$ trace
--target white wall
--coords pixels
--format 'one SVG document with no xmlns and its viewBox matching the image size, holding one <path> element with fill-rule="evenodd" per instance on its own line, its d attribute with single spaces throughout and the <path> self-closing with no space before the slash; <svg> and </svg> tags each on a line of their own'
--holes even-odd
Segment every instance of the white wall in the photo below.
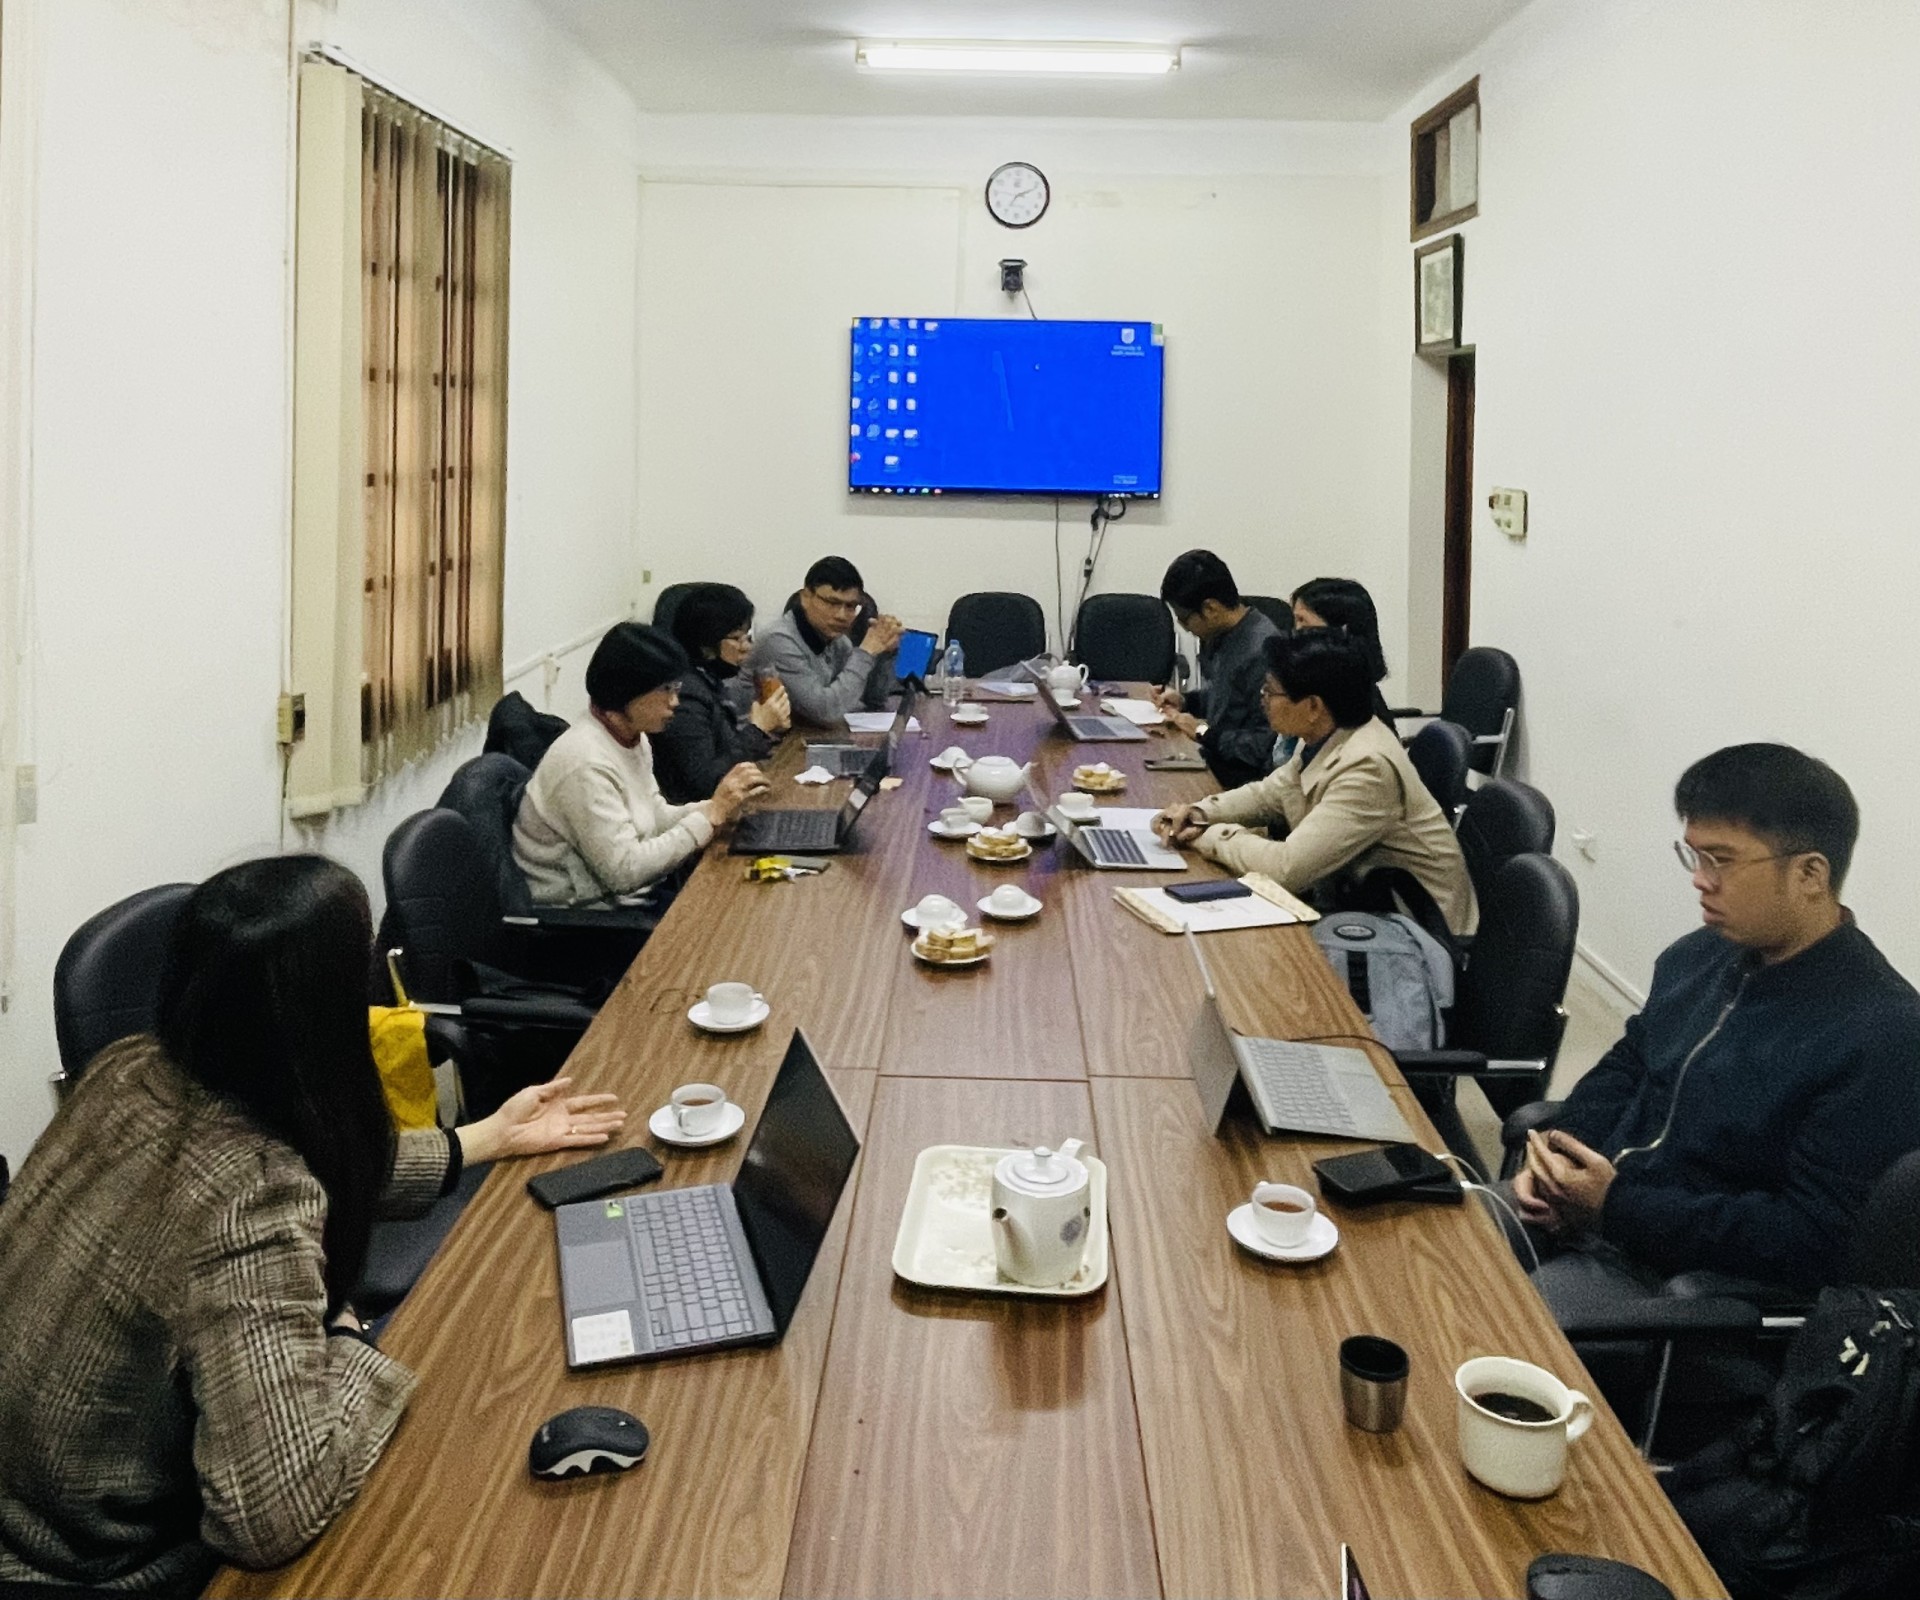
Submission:
<svg viewBox="0 0 1920 1600">
<path fill-rule="evenodd" d="M 1387 374 L 1378 219 L 1392 157 L 1378 130 L 1268 125 L 932 124 L 875 118 L 645 118 L 640 294 L 642 552 L 654 585 L 708 577 L 740 582 L 765 612 L 782 602 L 816 554 L 851 556 L 882 603 L 919 625 L 941 628 L 951 599 L 972 588 L 1022 589 L 1054 615 L 1053 502 L 850 498 L 845 491 L 846 327 L 856 314 L 1026 315 L 999 290 L 998 258 L 1022 256 L 1036 312 L 1047 318 L 1152 318 L 1166 327 L 1167 369 L 1165 499 L 1138 503 L 1111 529 L 1094 588 L 1156 591 L 1168 560 L 1193 545 L 1219 550 L 1246 589 L 1279 594 L 1323 572 L 1356 575 L 1376 590 L 1389 638 L 1404 632 L 1404 501 L 1382 424 L 1401 400 Z M 988 218 L 979 191 L 991 167 L 1012 156 L 1037 161 L 1052 182 L 1053 208 L 1038 226 L 1011 233 Z M 1089 499 L 1065 501 L 1060 535 L 1069 607 L 1088 538 Z"/>
<path fill-rule="evenodd" d="M 1530 775 L 1558 805 L 1562 854 L 1579 877 L 1587 948 L 1631 987 L 1645 987 L 1656 952 L 1698 919 L 1671 851 L 1673 780 L 1698 755 L 1741 739 L 1782 739 L 1829 759 L 1851 782 L 1864 808 L 1864 834 L 1846 899 L 1907 975 L 1920 979 L 1920 836 L 1911 825 L 1916 759 L 1902 712 L 1920 669 L 1914 611 L 1920 585 L 1920 308 L 1910 283 L 1920 246 L 1920 9 L 1870 0 L 1541 0 L 1409 103 L 1392 130 L 1477 71 L 1483 111 L 1481 216 L 1466 226 L 1465 335 L 1478 349 L 1473 637 L 1514 651 L 1524 672 Z M 1529 490 L 1533 532 L 1512 545 L 1486 522 L 1485 494 L 1493 484 Z M 1566 842 L 1576 827 L 1597 834 L 1597 860 L 1588 864 Z M 1404 283 L 1412 257 L 1403 226 L 1387 250 Z"/>
<path fill-rule="evenodd" d="M 506 659 L 526 661 L 624 611 L 633 593 L 633 267 L 636 215 L 631 107 L 609 80 L 520 0 L 346 0 L 289 11 L 287 0 L 7 0 L 10 45 L 23 11 L 32 25 L 31 110 L 10 104 L 8 130 L 31 132 L 37 210 L 31 241 L 30 510 L 9 532 L 19 545 L 23 637 L 11 691 L 20 704 L 19 758 L 39 768 L 39 820 L 17 829 L 17 954 L 0 1029 L 0 1152 L 17 1161 L 51 1113 L 51 970 L 64 937 L 91 912 L 144 885 L 202 875 L 281 841 L 273 707 L 282 683 L 288 499 L 291 50 L 320 39 L 343 47 L 365 70 L 515 155 Z M 308 837 L 378 883 L 378 848 L 393 820 L 429 800 L 469 742 L 383 788 L 370 804 Z M 569 697 L 578 665 L 567 663 L 559 692 Z"/>
</svg>

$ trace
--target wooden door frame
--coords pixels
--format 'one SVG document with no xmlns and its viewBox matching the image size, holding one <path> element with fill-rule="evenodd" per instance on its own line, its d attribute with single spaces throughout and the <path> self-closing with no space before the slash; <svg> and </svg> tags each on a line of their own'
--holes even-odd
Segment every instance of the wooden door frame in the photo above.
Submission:
<svg viewBox="0 0 1920 1600">
<path fill-rule="evenodd" d="M 1473 515 L 1473 446 L 1475 395 L 1475 354 L 1471 348 L 1453 354 L 1447 361 L 1448 386 L 1443 564 L 1442 675 L 1443 684 L 1462 653 L 1469 647 L 1471 615 L 1471 554 Z"/>
</svg>

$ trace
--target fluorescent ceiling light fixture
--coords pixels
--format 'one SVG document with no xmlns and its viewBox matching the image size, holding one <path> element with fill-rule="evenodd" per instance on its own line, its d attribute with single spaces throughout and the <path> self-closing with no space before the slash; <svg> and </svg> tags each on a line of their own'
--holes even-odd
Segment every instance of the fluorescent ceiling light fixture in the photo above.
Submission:
<svg viewBox="0 0 1920 1600">
<path fill-rule="evenodd" d="M 1052 41 L 862 40 L 856 42 L 856 65 L 868 70 L 1058 75 L 1156 76 L 1179 68 L 1181 48 L 1174 46 Z"/>
</svg>

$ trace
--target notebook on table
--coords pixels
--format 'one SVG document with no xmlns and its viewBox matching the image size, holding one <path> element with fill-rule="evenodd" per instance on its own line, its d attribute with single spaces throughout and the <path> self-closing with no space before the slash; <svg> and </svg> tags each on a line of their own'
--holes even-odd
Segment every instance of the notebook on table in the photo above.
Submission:
<svg viewBox="0 0 1920 1600">
<path fill-rule="evenodd" d="M 1295 1132 L 1412 1143 L 1413 1132 L 1364 1051 L 1330 1045 L 1251 1037 L 1239 1034 L 1228 1026 L 1220 1007 L 1211 972 L 1197 938 L 1190 929 L 1183 935 L 1202 978 L 1205 993 L 1189 1033 L 1189 1062 L 1207 1127 L 1220 1131 L 1235 1081 L 1243 1082 L 1267 1133 Z"/>
<path fill-rule="evenodd" d="M 796 1029 L 734 1183 L 627 1194 L 558 1207 L 555 1214 L 569 1368 L 680 1355 L 714 1348 L 779 1341 L 791 1322 L 859 1152 L 858 1140 L 803 1033 Z"/>
</svg>

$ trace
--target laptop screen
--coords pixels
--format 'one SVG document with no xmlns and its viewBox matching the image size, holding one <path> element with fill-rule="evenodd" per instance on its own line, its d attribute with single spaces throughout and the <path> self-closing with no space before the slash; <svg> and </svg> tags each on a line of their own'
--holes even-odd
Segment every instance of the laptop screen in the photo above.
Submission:
<svg viewBox="0 0 1920 1600">
<path fill-rule="evenodd" d="M 791 1321 L 859 1151 L 859 1142 L 801 1031 L 796 1029 L 734 1184 L 733 1197 L 779 1332 L 784 1333 Z"/>
<path fill-rule="evenodd" d="M 1219 1008 L 1212 977 L 1195 935 L 1189 928 L 1184 935 L 1189 950 L 1198 966 L 1206 991 L 1190 1027 L 1188 1046 L 1190 1071 L 1201 1102 L 1203 1124 L 1217 1134 L 1221 1132 L 1228 1104 L 1239 1075 L 1239 1064 L 1230 1033 Z"/>
</svg>

